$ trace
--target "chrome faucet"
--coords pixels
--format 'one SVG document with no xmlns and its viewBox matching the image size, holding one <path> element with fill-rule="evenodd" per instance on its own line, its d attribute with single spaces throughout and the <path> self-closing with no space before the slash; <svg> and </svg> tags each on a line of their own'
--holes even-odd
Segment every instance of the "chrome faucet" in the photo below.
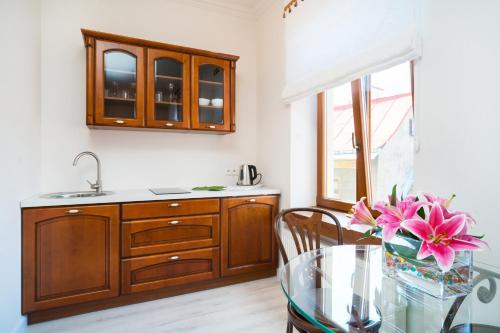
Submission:
<svg viewBox="0 0 500 333">
<path fill-rule="evenodd" d="M 96 190 L 96 193 L 101 194 L 102 192 L 101 168 L 101 164 L 99 159 L 97 155 L 94 153 L 89 151 L 85 151 L 80 153 L 74 158 L 73 162 L 73 166 L 76 166 L 80 158 L 85 155 L 89 155 L 95 158 L 95 159 L 97 163 L 97 179 L 95 183 L 93 183 L 87 180 L 87 181 L 90 185 L 91 189 Z"/>
</svg>

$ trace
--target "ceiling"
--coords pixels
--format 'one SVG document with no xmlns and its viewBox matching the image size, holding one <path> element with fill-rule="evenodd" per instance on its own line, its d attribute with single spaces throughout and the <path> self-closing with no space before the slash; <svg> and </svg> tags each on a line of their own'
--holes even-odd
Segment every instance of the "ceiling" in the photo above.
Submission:
<svg viewBox="0 0 500 333">
<path fill-rule="evenodd" d="M 259 16 L 269 4 L 277 0 L 187 0 L 193 3 L 199 5 L 206 7 L 210 7 L 224 10 L 240 16 L 243 16 L 251 18 L 255 18 Z"/>
</svg>

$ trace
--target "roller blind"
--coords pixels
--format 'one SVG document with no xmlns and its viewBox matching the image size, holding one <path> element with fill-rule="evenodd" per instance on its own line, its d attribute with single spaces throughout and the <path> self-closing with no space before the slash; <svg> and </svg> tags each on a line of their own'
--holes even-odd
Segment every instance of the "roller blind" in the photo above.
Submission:
<svg viewBox="0 0 500 333">
<path fill-rule="evenodd" d="M 301 3 L 285 20 L 286 79 L 282 97 L 285 102 L 289 103 L 304 97 L 353 80 L 363 75 L 385 69 L 403 62 L 419 58 L 421 50 L 419 22 L 420 12 L 420 0 L 308 0 Z"/>
</svg>

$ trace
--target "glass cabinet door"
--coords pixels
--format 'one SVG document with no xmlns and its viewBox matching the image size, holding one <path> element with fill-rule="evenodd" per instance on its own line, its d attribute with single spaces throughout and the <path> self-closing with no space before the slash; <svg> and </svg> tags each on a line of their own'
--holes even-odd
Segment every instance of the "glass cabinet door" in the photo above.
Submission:
<svg viewBox="0 0 500 333">
<path fill-rule="evenodd" d="M 101 41 L 97 40 L 96 45 L 96 125 L 131 126 L 138 127 L 144 127 L 144 49 L 140 47 L 116 43 Z"/>
<path fill-rule="evenodd" d="M 230 63 L 229 61 L 199 56 L 193 56 L 192 113 L 192 127 L 197 129 L 223 131 L 230 131 Z"/>
<path fill-rule="evenodd" d="M 189 128 L 190 122 L 190 107 L 189 103 L 190 99 L 189 82 L 190 77 L 189 72 L 189 55 L 169 51 L 153 49 L 148 49 L 148 64 L 147 68 L 148 72 L 147 95 L 147 117 L 146 122 L 148 127 L 169 128 Z"/>
</svg>

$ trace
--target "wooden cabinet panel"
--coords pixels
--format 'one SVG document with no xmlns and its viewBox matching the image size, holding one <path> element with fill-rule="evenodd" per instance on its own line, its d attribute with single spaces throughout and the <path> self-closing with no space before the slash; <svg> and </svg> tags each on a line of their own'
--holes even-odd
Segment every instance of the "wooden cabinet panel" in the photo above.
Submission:
<svg viewBox="0 0 500 333">
<path fill-rule="evenodd" d="M 23 275 L 23 313 L 89 301 L 117 296 L 119 292 L 119 214 L 118 205 L 102 205 L 100 206 L 79 206 L 59 208 L 49 208 L 27 209 L 23 211 L 23 223 L 22 227 L 23 241 L 22 247 L 23 251 L 22 261 Z"/>
<path fill-rule="evenodd" d="M 125 257 L 154 254 L 198 248 L 215 246 L 219 244 L 219 215 L 206 215 L 208 216 L 184 217 L 174 218 L 131 221 L 122 223 L 122 255 Z"/>
<path fill-rule="evenodd" d="M 147 114 L 146 121 L 147 127 L 164 128 L 176 129 L 174 128 L 189 129 L 190 123 L 190 55 L 186 54 L 158 49 L 147 49 Z"/>
<path fill-rule="evenodd" d="M 232 84 L 231 79 L 230 61 L 200 56 L 192 56 L 192 86 L 191 90 L 192 94 L 191 108 L 192 112 L 192 128 L 213 131 L 231 131 L 231 90 Z M 209 105 L 201 105 L 200 98 L 204 98 Z M 214 103 L 214 99 L 222 101 L 222 105 Z"/>
<path fill-rule="evenodd" d="M 144 122 L 145 107 L 144 98 L 145 83 L 144 64 L 144 47 L 99 40 L 96 40 L 95 44 L 95 125 L 108 125 L 124 127 L 144 127 Z"/>
<path fill-rule="evenodd" d="M 122 260 L 122 293 L 126 294 L 186 284 L 199 281 L 214 279 L 219 276 L 219 247 L 205 249 L 195 250 L 158 255 L 127 259 Z"/>
<path fill-rule="evenodd" d="M 122 206 L 122 219 L 127 220 L 148 218 L 167 217 L 208 214 L 217 214 L 219 211 L 219 199 L 189 199 L 187 200 L 174 200 L 138 203 L 124 204 Z"/>
<path fill-rule="evenodd" d="M 278 210 L 278 197 L 274 196 L 232 198 L 222 199 L 222 223 L 221 227 L 222 235 L 221 244 L 222 252 L 221 256 L 222 268 L 222 276 L 228 276 L 275 268 L 277 263 L 277 249 L 273 229 L 273 222 Z"/>
</svg>

